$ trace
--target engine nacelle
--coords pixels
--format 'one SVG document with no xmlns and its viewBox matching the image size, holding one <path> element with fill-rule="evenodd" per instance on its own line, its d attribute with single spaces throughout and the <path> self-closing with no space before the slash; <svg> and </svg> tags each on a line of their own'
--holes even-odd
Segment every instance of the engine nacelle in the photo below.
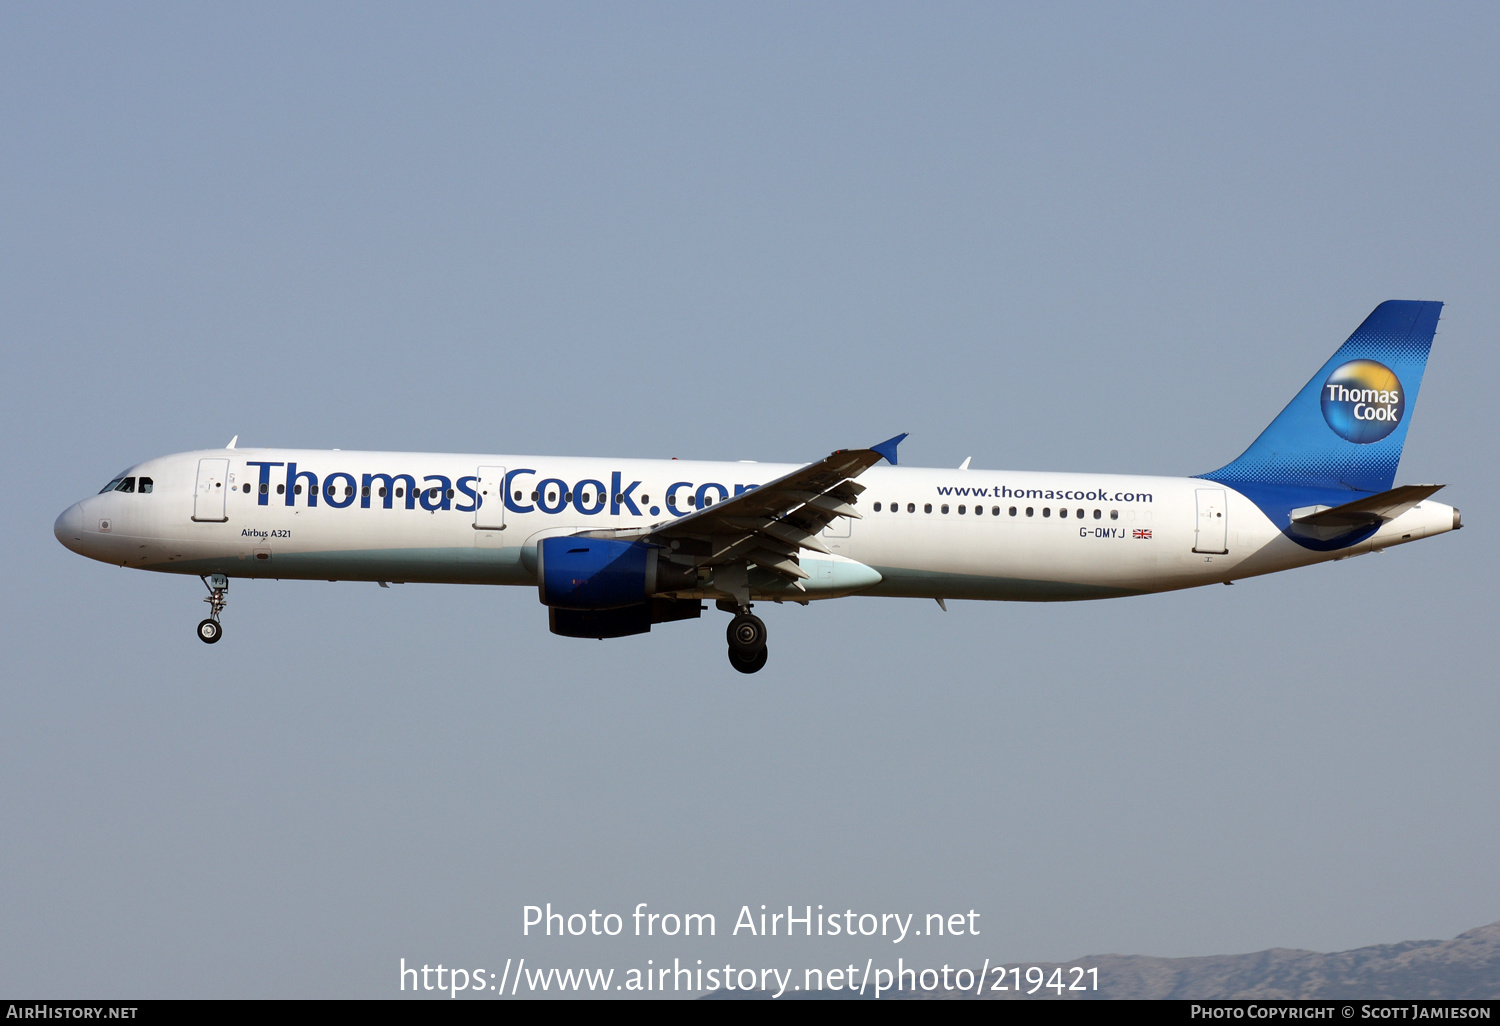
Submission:
<svg viewBox="0 0 1500 1026">
<path fill-rule="evenodd" d="M 596 611 L 549 608 L 549 629 L 552 633 L 566 637 L 600 639 L 615 638 L 650 632 L 651 628 L 651 606 L 646 603 L 610 610 Z"/>
<path fill-rule="evenodd" d="M 565 536 L 542 539 L 538 547 L 537 575 L 540 601 L 549 607 L 572 610 L 603 611 L 644 604 L 654 590 L 655 549 L 639 542 Z"/>
<path fill-rule="evenodd" d="M 597 611 L 549 608 L 549 627 L 552 633 L 567 637 L 599 639 L 614 638 L 649 632 L 653 624 L 701 617 L 703 607 L 698 600 L 676 600 L 656 598 L 645 603 L 616 609 Z"/>
<path fill-rule="evenodd" d="M 542 539 L 538 544 L 536 568 L 540 601 L 549 607 L 551 632 L 568 637 L 608 638 L 648 632 L 653 624 L 701 616 L 701 607 L 698 599 L 680 600 L 657 596 L 659 592 L 671 593 L 697 584 L 695 571 L 660 558 L 661 549 L 640 542 L 567 536 Z"/>
</svg>

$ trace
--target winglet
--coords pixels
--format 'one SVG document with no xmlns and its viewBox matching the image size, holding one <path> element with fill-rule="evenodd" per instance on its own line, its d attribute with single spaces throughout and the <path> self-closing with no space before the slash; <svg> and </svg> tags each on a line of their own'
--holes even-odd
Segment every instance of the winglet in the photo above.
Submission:
<svg viewBox="0 0 1500 1026">
<path fill-rule="evenodd" d="M 894 437 L 870 447 L 871 450 L 884 458 L 893 466 L 897 464 L 897 446 L 908 436 L 907 432 Z"/>
</svg>

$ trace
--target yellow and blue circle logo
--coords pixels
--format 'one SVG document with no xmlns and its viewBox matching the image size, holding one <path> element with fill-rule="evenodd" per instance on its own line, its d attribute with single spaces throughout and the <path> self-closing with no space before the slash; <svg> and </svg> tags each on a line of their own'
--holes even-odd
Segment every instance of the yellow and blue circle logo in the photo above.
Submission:
<svg viewBox="0 0 1500 1026">
<path fill-rule="evenodd" d="M 1388 436 L 1401 421 L 1405 409 L 1404 391 L 1399 380 L 1393 371 L 1377 361 L 1362 359 L 1343 364 L 1332 372 L 1322 387 L 1321 406 L 1324 418 L 1333 431 L 1348 441 L 1364 444 L 1376 442 Z"/>
</svg>

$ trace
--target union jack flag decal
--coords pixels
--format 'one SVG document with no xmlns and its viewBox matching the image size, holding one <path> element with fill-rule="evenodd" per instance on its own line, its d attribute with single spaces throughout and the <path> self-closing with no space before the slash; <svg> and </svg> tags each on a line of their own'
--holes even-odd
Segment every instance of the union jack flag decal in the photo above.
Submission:
<svg viewBox="0 0 1500 1026">
<path fill-rule="evenodd" d="M 1132 536 L 1136 539 L 1152 539 L 1152 531 L 1149 529 L 1135 529 Z"/>
</svg>

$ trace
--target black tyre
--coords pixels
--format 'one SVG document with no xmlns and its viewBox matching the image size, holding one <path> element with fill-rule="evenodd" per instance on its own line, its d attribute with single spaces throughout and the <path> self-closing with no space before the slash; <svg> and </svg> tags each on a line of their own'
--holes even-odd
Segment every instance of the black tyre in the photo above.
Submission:
<svg viewBox="0 0 1500 1026">
<path fill-rule="evenodd" d="M 742 614 L 734 617 L 727 628 L 726 637 L 731 650 L 743 658 L 748 658 L 765 649 L 767 638 L 766 627 L 762 620 L 752 614 Z"/>
<path fill-rule="evenodd" d="M 210 618 L 200 622 L 197 628 L 197 633 L 200 640 L 208 644 L 216 643 L 222 637 L 222 627 L 218 622 Z"/>
<path fill-rule="evenodd" d="M 762 646 L 756 654 L 746 657 L 738 655 L 733 648 L 729 649 L 728 656 L 731 666 L 739 672 L 749 674 L 757 672 L 765 666 L 768 658 L 768 649 Z"/>
</svg>

